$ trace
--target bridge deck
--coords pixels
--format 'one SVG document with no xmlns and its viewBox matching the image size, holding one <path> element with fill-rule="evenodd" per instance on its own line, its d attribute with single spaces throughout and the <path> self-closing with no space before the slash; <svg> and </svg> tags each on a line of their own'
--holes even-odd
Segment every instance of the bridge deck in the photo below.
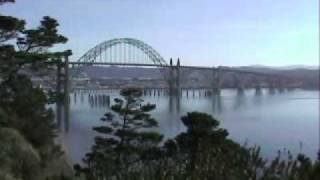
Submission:
<svg viewBox="0 0 320 180">
<path fill-rule="evenodd" d="M 230 68 L 220 67 L 216 67 L 196 66 L 179 66 L 179 68 L 191 69 L 206 70 L 218 70 L 218 69 L 225 72 L 232 72 L 246 74 L 251 74 L 259 76 L 265 76 L 280 77 L 288 79 L 290 79 L 290 78 L 283 75 L 272 73 L 265 73 L 242 70 L 239 70 Z M 164 65 L 151 64 L 131 63 L 122 63 L 102 62 L 69 62 L 70 65 L 100 65 L 119 66 L 127 66 L 146 67 L 163 67 L 167 68 L 172 67 L 176 67 L 178 66 Z"/>
</svg>

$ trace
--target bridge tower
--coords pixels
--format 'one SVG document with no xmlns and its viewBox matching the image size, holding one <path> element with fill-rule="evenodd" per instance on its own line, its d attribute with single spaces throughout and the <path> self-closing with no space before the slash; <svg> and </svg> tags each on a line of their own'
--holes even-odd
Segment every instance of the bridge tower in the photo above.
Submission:
<svg viewBox="0 0 320 180">
<path fill-rule="evenodd" d="M 63 105 L 62 98 L 59 97 L 61 97 L 62 87 L 61 87 L 63 82 L 62 77 L 62 69 L 63 65 L 61 60 L 60 58 L 57 62 L 57 66 L 56 83 L 56 90 L 57 98 L 58 98 L 56 102 L 56 110 L 57 124 L 59 128 L 61 125 L 62 113 L 62 109 Z"/>
<path fill-rule="evenodd" d="M 168 80 L 169 88 L 169 92 L 170 96 L 175 95 L 180 95 L 181 91 L 180 82 L 180 59 L 178 58 L 176 66 L 173 65 L 172 58 L 170 59 L 169 74 Z"/>
<path fill-rule="evenodd" d="M 235 86 L 237 89 L 238 94 L 243 94 L 244 92 L 245 87 L 244 83 L 239 74 L 236 73 L 234 74 L 233 75 L 235 82 Z"/>
<path fill-rule="evenodd" d="M 269 92 L 270 94 L 274 94 L 275 93 L 275 89 L 276 85 L 274 84 L 276 84 L 274 80 L 271 78 L 270 78 L 266 81 L 268 82 L 268 86 Z"/>
<path fill-rule="evenodd" d="M 213 68 L 212 73 L 213 75 L 212 76 L 213 80 L 212 85 L 212 93 L 215 94 L 219 95 L 221 91 L 221 71 L 220 67 L 216 68 Z"/>
<path fill-rule="evenodd" d="M 70 90 L 69 73 L 69 56 L 71 55 L 71 51 L 65 51 L 62 56 L 57 62 L 57 70 L 56 89 L 57 99 L 56 106 L 57 122 L 58 126 L 62 126 L 62 113 L 63 115 L 64 123 L 66 132 L 68 129 L 68 127 L 70 115 L 70 99 L 69 94 Z"/>
<path fill-rule="evenodd" d="M 179 57 L 177 61 L 176 72 L 176 93 L 179 97 L 181 94 L 180 79 L 180 61 Z"/>
<path fill-rule="evenodd" d="M 262 91 L 261 84 L 257 78 L 254 78 L 253 82 L 254 84 L 255 91 L 256 95 L 261 95 L 262 93 Z"/>
<path fill-rule="evenodd" d="M 174 69 L 173 65 L 172 58 L 170 58 L 169 74 L 168 80 L 169 90 L 169 94 L 170 96 L 173 95 L 174 89 L 174 77 L 173 79 L 174 75 Z"/>
</svg>

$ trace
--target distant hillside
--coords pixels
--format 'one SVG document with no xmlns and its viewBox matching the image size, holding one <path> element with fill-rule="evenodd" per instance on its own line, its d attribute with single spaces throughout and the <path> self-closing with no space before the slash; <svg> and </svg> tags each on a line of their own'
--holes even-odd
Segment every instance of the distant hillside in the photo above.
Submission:
<svg viewBox="0 0 320 180">
<path fill-rule="evenodd" d="M 147 78 L 153 78 L 155 79 L 161 77 L 161 74 L 159 69 L 155 68 L 151 68 L 131 67 L 120 67 L 114 66 L 110 67 L 94 66 L 89 66 L 84 69 L 84 71 L 90 78 L 95 79 L 101 79 L 103 78 L 114 79 L 129 78 L 127 77 L 134 78 L 144 77 Z"/>
<path fill-rule="evenodd" d="M 251 71 L 267 73 L 272 73 L 281 74 L 297 79 L 301 80 L 303 82 L 303 86 L 305 87 L 312 88 L 319 88 L 319 69 L 315 69 L 309 68 L 308 69 L 304 68 L 292 68 L 294 69 L 288 68 L 283 69 L 268 67 L 258 67 L 249 66 L 245 67 L 240 67 L 236 69 L 238 69 Z"/>
<path fill-rule="evenodd" d="M 319 66 L 305 65 L 298 65 L 282 66 L 274 67 L 270 66 L 258 65 L 252 65 L 250 66 L 242 66 L 243 67 L 259 68 L 265 68 L 277 70 L 288 70 L 299 69 L 314 70 L 319 70 Z M 241 65 L 240 67 L 241 69 Z"/>
</svg>

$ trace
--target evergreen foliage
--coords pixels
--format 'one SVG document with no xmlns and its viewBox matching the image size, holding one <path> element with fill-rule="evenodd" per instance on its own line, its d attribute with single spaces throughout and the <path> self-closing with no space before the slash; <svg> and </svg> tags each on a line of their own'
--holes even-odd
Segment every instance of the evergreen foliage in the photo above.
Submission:
<svg viewBox="0 0 320 180">
<path fill-rule="evenodd" d="M 88 180 L 99 179 L 122 179 L 133 180 L 144 179 L 175 180 L 258 180 L 315 180 L 320 178 L 320 171 L 319 161 L 313 162 L 308 158 L 300 154 L 295 158 L 288 152 L 280 152 L 274 160 L 268 161 L 260 156 L 260 147 L 255 147 L 249 148 L 238 144 L 227 138 L 228 132 L 224 129 L 219 128 L 219 122 L 209 115 L 204 113 L 196 112 L 191 112 L 181 118 L 182 122 L 186 126 L 187 130 L 178 135 L 173 139 L 169 139 L 162 144 L 154 144 L 153 148 L 148 151 L 143 151 L 145 146 L 137 146 L 138 152 L 144 152 L 139 157 L 139 163 L 131 163 L 130 158 L 125 158 L 120 161 L 114 160 L 120 157 L 116 154 L 122 150 L 117 148 L 122 137 L 117 136 L 118 139 L 98 137 L 91 153 L 86 158 L 84 168 L 76 164 L 75 168 L 79 174 L 84 174 Z M 113 132 L 113 128 L 104 127 L 94 128 L 104 134 L 109 134 Z M 129 157 L 131 157 L 130 151 L 125 151 Z M 120 108 L 115 108 L 120 112 Z"/>
<path fill-rule="evenodd" d="M 92 149 L 92 152 L 87 154 L 84 162 L 89 166 L 83 169 L 78 165 L 76 166 L 78 170 L 85 173 L 89 179 L 100 179 L 109 178 L 128 179 L 132 173 L 137 173 L 140 168 L 139 167 L 143 162 L 149 158 L 147 155 L 153 152 L 162 139 L 161 135 L 148 129 L 156 127 L 157 123 L 148 113 L 154 109 L 156 105 L 150 104 L 143 104 L 141 97 L 142 93 L 140 89 L 132 88 L 121 90 L 121 98 L 114 99 L 115 103 L 112 107 L 112 109 L 115 114 L 107 113 L 105 115 L 101 120 L 105 122 L 105 126 L 95 127 L 94 130 L 102 134 L 95 138 L 95 144 Z"/>
<path fill-rule="evenodd" d="M 47 73 L 47 70 L 52 67 L 65 52 L 50 52 L 49 48 L 57 44 L 66 42 L 67 38 L 59 34 L 57 28 L 59 25 L 55 19 L 48 17 L 44 17 L 39 27 L 32 29 L 25 29 L 25 21 L 17 18 L 0 14 L 0 179 L 41 180 L 52 180 L 65 179 L 70 175 L 71 169 L 68 174 L 64 169 L 67 167 L 63 159 L 61 148 L 53 142 L 57 131 L 52 110 L 47 107 L 49 100 L 48 94 L 44 93 L 42 89 L 35 87 L 25 72 L 29 72 L 33 73 L 40 72 Z M 55 164 L 60 164 L 61 168 L 52 168 Z"/>
</svg>

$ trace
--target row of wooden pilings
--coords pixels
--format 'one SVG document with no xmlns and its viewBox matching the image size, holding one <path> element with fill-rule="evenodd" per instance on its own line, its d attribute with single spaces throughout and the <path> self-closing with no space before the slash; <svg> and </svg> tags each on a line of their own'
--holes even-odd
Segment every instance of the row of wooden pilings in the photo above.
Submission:
<svg viewBox="0 0 320 180">
<path fill-rule="evenodd" d="M 218 91 L 208 88 L 181 88 L 179 91 L 179 95 L 185 97 L 208 97 L 214 95 L 218 95 L 222 92 L 220 90 Z M 103 94 L 110 94 L 114 93 L 118 94 L 121 89 L 120 88 L 104 89 L 88 89 L 82 88 L 84 89 L 77 88 L 79 89 L 75 89 L 72 91 L 76 94 L 81 94 L 85 93 L 90 95 L 88 96 L 92 96 L 92 98 L 96 98 L 95 95 Z M 143 96 L 174 96 L 177 94 L 170 94 L 170 89 L 168 88 L 143 88 L 142 91 Z M 272 88 L 268 88 L 269 93 L 284 92 L 286 89 L 284 88 L 278 88 L 270 87 Z M 256 94 L 262 94 L 263 92 L 262 88 L 254 88 Z M 248 89 L 242 88 L 238 88 L 237 91 L 239 93 L 243 93 Z M 107 98 L 102 96 L 101 98 Z M 101 97 L 96 97 L 99 98 Z"/>
</svg>

